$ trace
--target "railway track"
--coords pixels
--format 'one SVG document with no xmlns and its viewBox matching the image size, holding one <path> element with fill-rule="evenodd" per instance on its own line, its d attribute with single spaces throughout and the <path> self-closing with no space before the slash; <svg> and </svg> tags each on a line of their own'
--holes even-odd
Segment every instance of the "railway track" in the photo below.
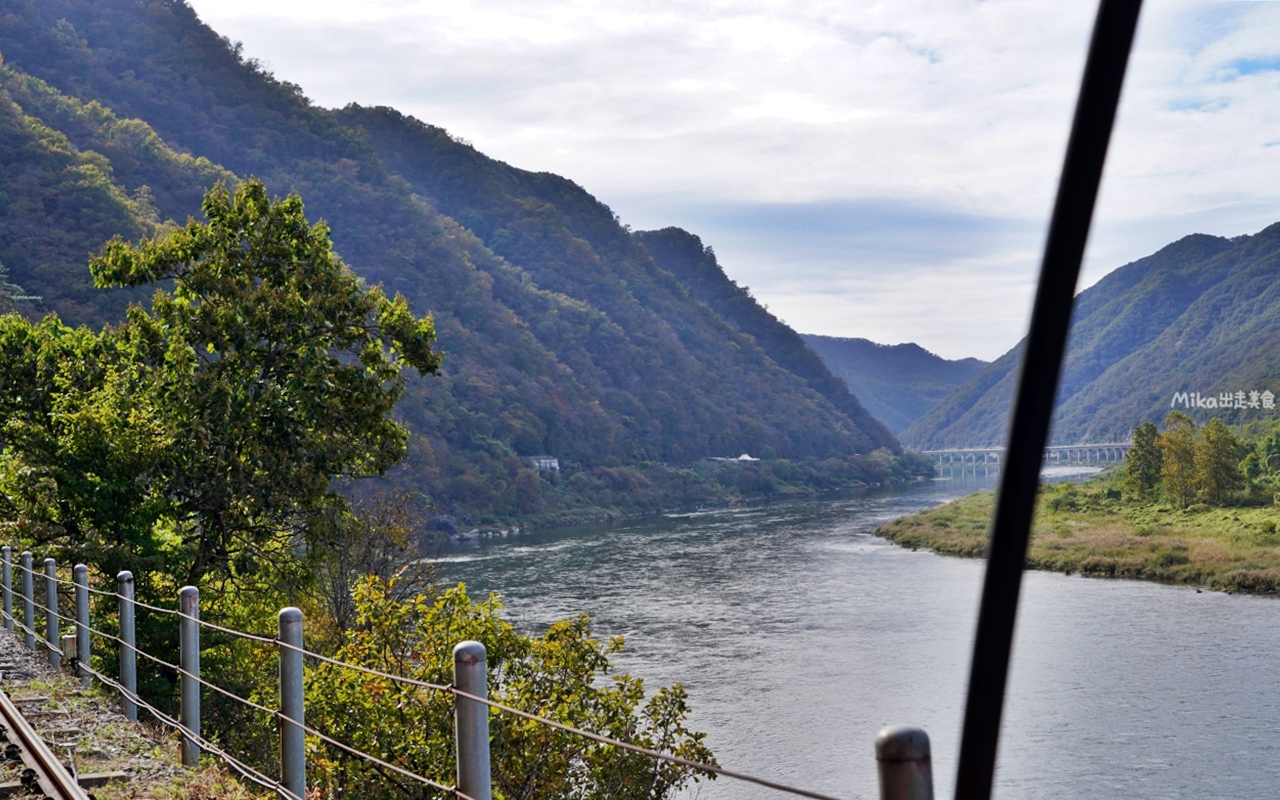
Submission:
<svg viewBox="0 0 1280 800">
<path fill-rule="evenodd" d="M 16 703 L 5 692 L 0 691 L 0 745 L 4 749 L 0 753 L 5 764 L 17 772 L 17 779 L 0 783 L 0 797 L 17 796 L 37 797 L 43 800 L 92 800 L 92 796 L 80 786 L 76 776 L 64 766 L 28 721 Z"/>
</svg>

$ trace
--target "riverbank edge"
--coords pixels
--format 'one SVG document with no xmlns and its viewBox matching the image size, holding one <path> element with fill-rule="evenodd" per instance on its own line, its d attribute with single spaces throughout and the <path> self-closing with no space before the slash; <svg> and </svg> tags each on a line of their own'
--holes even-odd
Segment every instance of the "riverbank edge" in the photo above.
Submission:
<svg viewBox="0 0 1280 800">
<path fill-rule="evenodd" d="M 1234 593 L 1280 596 L 1280 534 L 1276 533 L 1277 510 L 1273 508 L 1179 509 L 1153 504 L 1125 508 L 1103 488 L 1091 492 L 1080 490 L 1086 501 L 1081 506 L 1050 508 L 1055 498 L 1042 495 L 1026 563 L 1027 568 L 1089 577 L 1129 579 Z M 985 559 L 995 492 L 980 491 L 931 509 L 901 517 L 876 527 L 874 534 L 903 547 L 928 550 L 939 555 Z"/>
<path fill-rule="evenodd" d="M 463 530 L 450 534 L 438 531 L 427 531 L 420 539 L 420 548 L 429 549 L 446 541 L 461 541 L 483 537 L 517 535 L 536 531 L 593 525 L 609 525 L 672 514 L 771 504 L 795 500 L 818 499 L 886 487 L 925 482 L 926 478 L 918 476 L 909 479 L 888 478 L 881 482 L 868 483 L 860 482 L 828 489 L 807 488 L 762 495 L 720 497 L 694 504 L 674 505 L 667 507 L 624 510 L 616 508 L 589 507 L 507 519 L 496 521 L 492 518 L 483 519 Z"/>
</svg>

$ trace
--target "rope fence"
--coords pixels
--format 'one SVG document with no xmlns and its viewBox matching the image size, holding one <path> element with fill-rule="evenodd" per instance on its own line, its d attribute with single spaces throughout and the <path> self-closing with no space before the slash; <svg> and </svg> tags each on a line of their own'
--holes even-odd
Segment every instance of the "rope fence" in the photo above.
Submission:
<svg viewBox="0 0 1280 800">
<path fill-rule="evenodd" d="M 313 728 L 282 716 L 277 709 L 272 709 L 241 696 L 179 666 L 149 653 L 115 635 L 88 626 L 88 633 L 117 644 L 159 666 L 172 670 L 177 674 L 192 680 L 224 697 L 301 729 L 307 734 L 382 768 L 464 800 L 474 800 L 451 787 L 424 777 L 359 750 Z M 292 646 L 282 640 L 247 634 L 202 621 L 203 626 L 233 634 L 244 638 L 297 650 L 335 664 L 352 668 L 357 666 L 321 656 Z M 35 608 L 52 614 L 73 625 L 78 624 L 76 619 L 52 611 L 46 606 L 33 601 Z M 129 692 L 130 698 L 157 715 L 153 707 L 138 700 L 136 694 Z M 135 605 L 154 610 L 172 611 L 134 601 Z M 99 594 L 125 599 L 119 594 L 99 591 Z M 84 666 L 85 670 L 102 680 L 101 674 Z M 207 740 L 193 736 L 208 751 Z M 192 733 L 180 725 L 174 725 L 188 736 Z M 443 690 L 451 690 L 452 687 L 439 686 Z M 39 639 L 46 648 L 51 645 Z M 119 684 L 112 681 L 112 685 L 119 688 Z M 182 617 L 180 612 L 170 612 Z M 63 585 L 69 582 L 59 580 Z"/>
<path fill-rule="evenodd" d="M 627 742 L 534 714 L 488 698 L 484 647 L 479 642 L 462 642 L 454 651 L 455 681 L 445 686 L 331 658 L 303 647 L 301 635 L 301 612 L 291 608 L 280 611 L 281 636 L 271 637 L 233 629 L 199 619 L 198 593 L 193 586 L 182 589 L 179 609 L 163 608 L 134 599 L 132 573 L 121 572 L 117 583 L 126 592 L 99 589 L 57 577 L 52 559 L 45 561 L 45 572 L 27 566 L 31 555 L 24 551 L 22 561 L 14 561 L 11 547 L 1 547 L 0 591 L 3 595 L 3 624 L 43 647 L 56 667 L 65 656 L 84 680 L 95 679 L 118 693 L 125 709 L 141 708 L 183 737 L 183 762 L 194 766 L 201 750 L 219 758 L 244 778 L 289 800 L 306 800 L 303 733 L 376 767 L 461 800 L 491 800 L 488 726 L 489 712 L 477 714 L 478 707 L 504 713 L 595 742 L 682 767 L 729 778 L 812 800 L 834 800 L 838 798 Z M 302 659 L 454 697 L 458 781 L 452 787 L 375 756 L 305 724 L 302 710 Z M 281 661 L 281 709 L 273 709 L 217 685 L 199 674 L 199 628 L 278 648 Z M 199 692 L 202 687 L 281 723 L 281 780 L 274 780 L 200 735 Z M 176 664 L 137 648 L 132 624 L 134 607 L 179 618 L 182 663 Z M 177 719 L 142 699 L 137 690 L 135 660 L 138 656 L 180 677 L 182 708 Z M 89 595 L 116 600 L 122 624 L 120 636 L 89 626 Z M 90 635 L 117 645 L 121 664 L 120 679 L 110 678 L 89 664 Z M 75 617 L 58 611 L 58 587 L 70 587 L 75 594 Z M 53 641 L 60 620 L 77 631 L 68 654 L 63 641 Z M 45 603 L 34 599 L 35 578 L 46 580 Z M 37 609 L 44 616 L 46 630 L 43 638 L 32 623 Z M 12 569 L 25 573 L 21 591 L 13 588 Z M 25 621 L 19 620 L 12 607 L 15 595 L 22 601 Z M 296 746 L 289 746 L 287 730 L 298 731 Z M 296 621 L 296 630 L 286 634 L 286 618 Z M 924 770 L 928 772 L 928 744 L 925 736 Z M 292 713 L 283 708 L 294 698 Z M 296 660 L 296 669 L 286 668 Z"/>
</svg>

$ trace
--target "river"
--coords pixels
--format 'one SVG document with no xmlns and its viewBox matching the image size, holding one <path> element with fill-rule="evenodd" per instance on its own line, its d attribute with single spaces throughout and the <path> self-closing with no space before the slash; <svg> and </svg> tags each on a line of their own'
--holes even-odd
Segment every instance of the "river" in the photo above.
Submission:
<svg viewBox="0 0 1280 800">
<path fill-rule="evenodd" d="M 932 736 L 937 796 L 951 796 L 961 715 L 983 563 L 902 549 L 873 536 L 876 524 L 993 484 L 994 480 L 930 481 L 826 499 L 681 514 L 608 526 L 559 530 L 461 543 L 439 558 L 440 579 L 466 582 L 474 594 L 496 590 L 505 598 L 508 619 L 527 632 L 586 610 L 600 635 L 627 637 L 618 665 L 654 686 L 681 681 L 691 694 L 691 728 L 708 732 L 707 743 L 725 767 L 841 797 L 877 798 L 873 737 L 885 724 L 919 724 Z M 1190 588 L 1032 572 L 1025 579 L 994 794 L 1000 798 L 1229 798 L 1269 796 L 1280 787 L 1280 600 L 1198 592 Z M 723 777 L 684 794 L 709 800 L 786 797 Z"/>
</svg>

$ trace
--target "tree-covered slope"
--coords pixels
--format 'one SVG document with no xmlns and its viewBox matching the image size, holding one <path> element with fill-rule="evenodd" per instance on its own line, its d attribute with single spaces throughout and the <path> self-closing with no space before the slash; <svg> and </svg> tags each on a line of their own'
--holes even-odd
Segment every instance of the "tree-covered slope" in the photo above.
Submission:
<svg viewBox="0 0 1280 800">
<path fill-rule="evenodd" d="M 1053 441 L 1060 443 L 1122 439 L 1140 422 L 1161 420 L 1168 411 L 1175 392 L 1271 391 L 1280 394 L 1280 301 L 1280 228 L 1273 226 L 1254 236 L 1231 239 L 1192 234 L 1112 273 L 1077 297 L 1068 352 L 1053 427 Z M 966 446 L 1003 441 L 1022 345 L 1017 345 L 902 434 L 904 441 L 920 447 Z M 1250 410 L 1227 414 L 1245 421 Z"/>
<path fill-rule="evenodd" d="M 886 445 L 890 440 L 883 427 L 884 417 L 877 411 L 873 417 L 857 396 L 852 384 L 842 384 L 822 358 L 809 347 L 802 336 L 779 320 L 757 301 L 746 288 L 729 279 L 719 264 L 711 246 L 704 247 L 700 237 L 678 228 L 671 227 L 660 230 L 635 232 L 634 236 L 651 254 L 658 266 L 674 275 L 686 288 L 692 297 L 708 306 L 742 332 L 748 334 L 774 362 L 804 380 L 807 384 L 866 430 L 872 431 L 881 445 Z"/>
<path fill-rule="evenodd" d="M 954 360 L 944 359 L 915 344 L 882 345 L 861 338 L 841 338 L 803 333 L 802 339 L 849 388 L 876 418 L 882 420 L 894 434 L 899 434 L 982 370 L 989 363 L 973 358 Z"/>
<path fill-rule="evenodd" d="M 37 312 L 56 308 L 67 322 L 77 324 L 121 315 L 129 293 L 102 293 L 91 288 L 86 267 L 87 256 L 115 233 L 136 239 L 153 231 L 158 221 L 145 193 L 129 195 L 115 179 L 111 162 L 95 151 L 78 149 L 66 135 L 25 110 L 18 101 L 25 100 L 24 81 L 10 69 L 0 65 L 0 261 L 13 281 L 43 299 L 25 304 Z"/>
<path fill-rule="evenodd" d="M 91 289 L 84 261 L 113 233 L 133 241 L 168 220 L 185 221 L 211 183 L 256 176 L 276 193 L 300 192 L 310 218 L 330 221 L 336 249 L 363 278 L 405 295 L 419 312 L 433 311 L 445 360 L 440 376 L 413 382 L 397 411 L 415 434 L 401 484 L 429 493 L 439 504 L 481 514 L 532 513 L 606 486 L 605 496 L 636 496 L 643 479 L 602 477 L 593 471 L 652 462 L 690 464 L 703 457 L 768 452 L 790 459 L 854 458 L 899 444 L 845 392 L 833 392 L 808 365 L 780 362 L 755 335 L 699 299 L 589 193 L 562 177 L 519 170 L 486 157 L 441 130 L 385 109 L 325 110 L 312 105 L 297 87 L 275 78 L 202 23 L 182 0 L 0 0 L 0 52 L 4 59 L 0 123 L 8 126 L 0 193 L 0 257 L 14 283 L 45 299 L 28 313 L 55 309 L 71 322 L 99 325 L 118 318 L 128 295 Z M 557 455 L 583 490 L 550 486 L 519 457 L 542 453 Z"/>
</svg>

